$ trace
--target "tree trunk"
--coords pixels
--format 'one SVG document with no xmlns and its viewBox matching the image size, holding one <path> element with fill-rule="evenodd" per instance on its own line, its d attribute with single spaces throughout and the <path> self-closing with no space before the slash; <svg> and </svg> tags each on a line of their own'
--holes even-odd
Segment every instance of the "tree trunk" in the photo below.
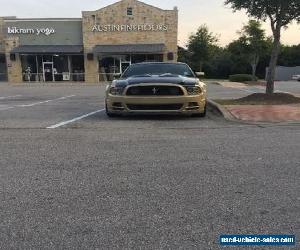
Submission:
<svg viewBox="0 0 300 250">
<path fill-rule="evenodd" d="M 199 68 L 200 72 L 203 72 L 203 62 L 200 62 L 200 70 Z"/>
<path fill-rule="evenodd" d="M 267 74 L 267 82 L 266 93 L 269 94 L 273 94 L 274 92 L 274 84 L 276 69 L 280 48 L 281 29 L 281 27 L 277 27 L 277 29 L 273 31 L 274 37 L 274 39 L 272 51 L 271 58 L 268 71 Z"/>
<path fill-rule="evenodd" d="M 252 69 L 252 80 L 255 81 L 256 81 L 256 71 L 257 65 L 253 63 L 252 65 L 251 63 Z"/>
<path fill-rule="evenodd" d="M 252 80 L 255 81 L 257 80 L 256 76 L 257 66 L 259 62 L 260 57 L 257 55 L 256 54 L 253 58 L 253 60 L 251 64 L 252 70 Z"/>
</svg>

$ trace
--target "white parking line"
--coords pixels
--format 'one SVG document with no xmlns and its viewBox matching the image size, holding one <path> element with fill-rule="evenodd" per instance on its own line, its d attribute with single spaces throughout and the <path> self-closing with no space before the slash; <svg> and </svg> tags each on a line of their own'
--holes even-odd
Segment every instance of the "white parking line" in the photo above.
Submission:
<svg viewBox="0 0 300 250">
<path fill-rule="evenodd" d="M 68 98 L 75 97 L 75 95 L 71 95 L 69 96 L 61 97 L 56 99 L 48 100 L 40 102 L 30 104 L 22 105 L 18 105 L 15 107 L 32 107 L 38 105 L 47 103 L 55 101 L 67 99 Z"/>
<path fill-rule="evenodd" d="M 0 105 L 0 111 L 4 111 L 7 110 L 15 108 L 10 106 L 4 105 Z"/>
<path fill-rule="evenodd" d="M 21 97 L 23 95 L 16 95 L 12 96 L 0 97 L 0 100 L 10 99 L 11 98 Z"/>
<path fill-rule="evenodd" d="M 104 109 L 100 109 L 102 110 L 98 110 L 81 116 L 73 119 L 71 120 L 66 121 L 56 124 L 52 126 L 47 127 L 47 129 L 55 129 L 66 125 L 83 119 L 96 114 L 102 112 L 106 110 Z"/>
</svg>

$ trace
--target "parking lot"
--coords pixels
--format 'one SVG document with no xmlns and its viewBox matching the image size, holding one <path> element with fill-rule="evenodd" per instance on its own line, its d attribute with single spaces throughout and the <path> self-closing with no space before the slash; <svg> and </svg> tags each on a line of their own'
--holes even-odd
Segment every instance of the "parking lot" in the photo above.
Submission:
<svg viewBox="0 0 300 250">
<path fill-rule="evenodd" d="M 52 85 L 8 86 L 4 84 L 0 86 L 0 184 L 0 249 L 54 248 L 107 249 L 116 248 L 141 249 L 219 249 L 218 239 L 221 234 L 293 234 L 300 237 L 300 198 L 299 194 L 300 164 L 299 152 L 300 126 L 296 124 L 283 126 L 272 125 L 258 126 L 229 122 L 209 109 L 207 118 L 198 118 L 171 116 L 136 116 L 108 119 L 104 111 L 104 85 Z M 209 96 L 213 98 L 244 96 L 252 90 L 225 89 L 217 85 L 208 85 Z"/>
<path fill-rule="evenodd" d="M 0 100 L 0 128 L 46 129 L 73 128 L 96 128 L 100 129 L 115 128 L 126 126 L 132 127 L 131 123 L 134 122 L 135 127 L 153 126 L 158 128 L 161 127 L 189 127 L 198 126 L 199 118 L 181 117 L 168 116 L 151 117 L 139 116 L 123 118 L 109 119 L 106 117 L 104 109 L 105 85 L 87 86 L 74 85 L 56 86 L 43 86 L 33 85 L 29 87 L 20 86 L 18 87 L 6 87 L 2 86 Z M 221 118 L 210 113 L 207 119 L 200 119 L 202 123 L 201 126 L 207 126 L 216 125 L 215 120 Z M 173 121 L 171 126 L 169 120 Z"/>
</svg>

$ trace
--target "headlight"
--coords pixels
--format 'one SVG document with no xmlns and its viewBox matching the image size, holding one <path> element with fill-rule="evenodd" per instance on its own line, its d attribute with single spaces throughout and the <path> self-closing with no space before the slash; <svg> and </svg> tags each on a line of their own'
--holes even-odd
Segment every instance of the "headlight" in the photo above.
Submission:
<svg viewBox="0 0 300 250">
<path fill-rule="evenodd" d="M 110 94 L 113 95 L 122 95 L 124 90 L 124 87 L 111 87 L 109 91 Z"/>
<path fill-rule="evenodd" d="M 188 95 L 198 95 L 202 93 L 202 90 L 200 86 L 186 86 L 186 88 Z"/>
</svg>

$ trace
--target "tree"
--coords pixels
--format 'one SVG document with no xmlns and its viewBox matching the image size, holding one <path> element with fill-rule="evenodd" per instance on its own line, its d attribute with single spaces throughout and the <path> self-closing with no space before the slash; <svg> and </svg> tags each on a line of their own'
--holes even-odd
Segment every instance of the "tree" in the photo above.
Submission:
<svg viewBox="0 0 300 250">
<path fill-rule="evenodd" d="M 188 50 L 190 53 L 192 62 L 198 65 L 200 71 L 203 71 L 203 63 L 210 59 L 215 50 L 217 46 L 218 38 L 212 33 L 211 33 L 206 25 L 201 25 L 198 29 L 196 33 L 191 35 L 189 38 L 188 45 Z"/>
<path fill-rule="evenodd" d="M 250 74 L 251 70 L 249 60 L 249 50 L 246 39 L 244 37 L 240 37 L 240 38 L 236 40 L 231 42 L 226 48 L 229 53 L 229 56 L 232 62 L 233 62 L 231 68 L 231 74 Z"/>
<path fill-rule="evenodd" d="M 257 67 L 261 57 L 268 51 L 269 46 L 269 42 L 267 38 L 266 37 L 264 29 L 262 29 L 261 24 L 259 21 L 254 20 L 250 20 L 248 24 L 243 27 L 240 40 L 243 42 L 244 46 L 245 53 L 250 64 L 252 69 L 252 77 L 255 82 L 256 78 L 256 73 Z"/>
<path fill-rule="evenodd" d="M 296 66 L 300 66 L 300 43 L 299 45 L 289 46 L 282 46 L 281 52 L 279 57 L 279 61 L 280 65 L 285 66 L 292 67 Z"/>
<path fill-rule="evenodd" d="M 191 56 L 189 52 L 186 48 L 179 46 L 178 47 L 178 61 L 181 62 L 189 64 L 191 64 Z"/>
<path fill-rule="evenodd" d="M 288 26 L 291 22 L 295 20 L 300 22 L 300 0 L 226 0 L 224 4 L 230 5 L 235 10 L 240 10 L 244 9 L 247 13 L 250 16 L 264 21 L 269 18 L 273 35 L 273 43 L 271 57 L 269 67 L 267 74 L 267 84 L 266 93 L 270 94 L 274 93 L 274 86 L 275 72 L 279 54 L 280 48 L 281 34 L 282 28 Z"/>
</svg>

